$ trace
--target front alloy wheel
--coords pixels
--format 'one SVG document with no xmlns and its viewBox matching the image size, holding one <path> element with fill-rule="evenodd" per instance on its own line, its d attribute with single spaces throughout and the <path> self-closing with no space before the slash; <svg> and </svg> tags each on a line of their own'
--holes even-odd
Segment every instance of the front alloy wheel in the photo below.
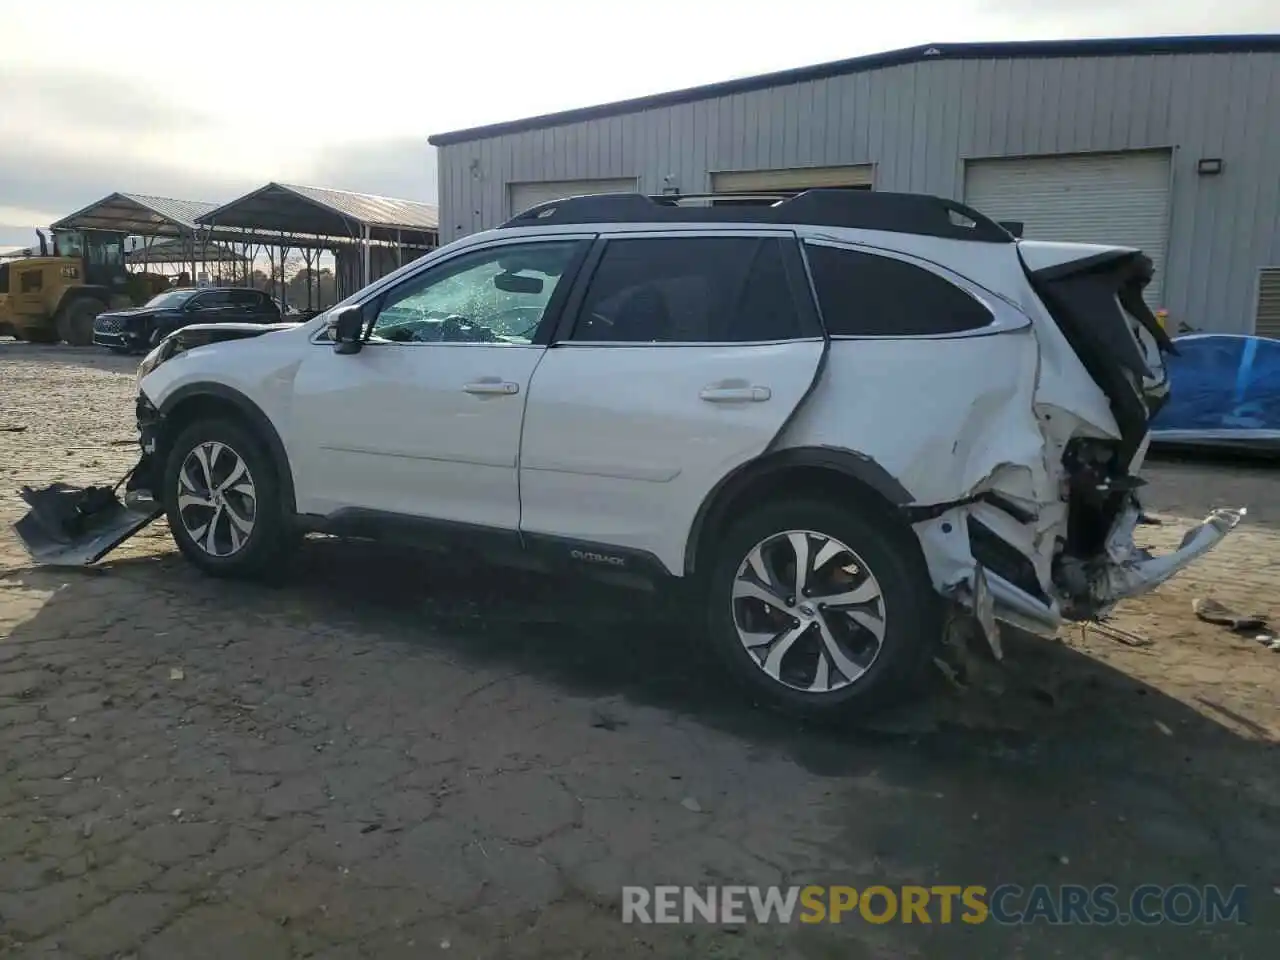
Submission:
<svg viewBox="0 0 1280 960">
<path fill-rule="evenodd" d="M 207 441 L 197 445 L 189 452 L 178 473 L 177 507 L 183 527 L 193 543 L 212 558 L 230 558 L 244 548 L 253 532 L 257 514 L 257 489 L 247 463 L 230 445 L 217 441 Z"/>
<path fill-rule="evenodd" d="M 244 424 L 224 419 L 198 420 L 184 428 L 169 449 L 158 490 L 162 490 L 170 529 L 180 550 L 195 566 L 214 576 L 241 577 L 273 576 L 284 571 L 283 561 L 298 539 L 280 489 L 279 470 L 259 434 Z"/>
<path fill-rule="evenodd" d="M 840 540 L 811 530 L 789 530 L 767 537 L 752 548 L 739 566 L 732 590 L 732 616 L 740 642 L 757 665 L 770 679 L 795 690 L 818 694 L 835 692 L 859 681 L 880 655 L 886 627 L 885 604 L 879 582 L 860 556 Z"/>
</svg>

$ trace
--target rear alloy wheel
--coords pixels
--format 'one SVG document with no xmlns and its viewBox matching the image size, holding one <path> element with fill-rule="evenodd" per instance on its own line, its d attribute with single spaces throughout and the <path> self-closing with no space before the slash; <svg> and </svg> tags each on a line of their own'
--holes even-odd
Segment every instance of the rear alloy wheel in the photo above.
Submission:
<svg viewBox="0 0 1280 960">
<path fill-rule="evenodd" d="M 870 513 L 818 501 L 776 503 L 746 516 L 728 530 L 711 576 L 710 617 L 714 643 L 737 677 L 783 710 L 817 718 L 878 707 L 910 690 L 930 642 L 941 637 L 940 603 L 910 532 Z"/>
<path fill-rule="evenodd" d="M 874 663 L 882 648 L 886 625 L 883 593 L 875 576 L 855 552 L 839 540 L 811 530 L 788 530 L 770 536 L 752 548 L 738 569 L 733 586 L 733 617 L 740 642 L 770 679 L 793 689 L 824 695 L 844 688 L 860 679 Z"/>
<path fill-rule="evenodd" d="M 287 520 L 282 509 L 274 464 L 255 436 L 236 422 L 214 420 L 196 422 L 181 433 L 170 450 L 164 477 L 165 506 L 173 538 L 186 558 L 206 572 L 218 576 L 251 576 L 274 571 L 294 540 L 289 534 Z"/>
</svg>

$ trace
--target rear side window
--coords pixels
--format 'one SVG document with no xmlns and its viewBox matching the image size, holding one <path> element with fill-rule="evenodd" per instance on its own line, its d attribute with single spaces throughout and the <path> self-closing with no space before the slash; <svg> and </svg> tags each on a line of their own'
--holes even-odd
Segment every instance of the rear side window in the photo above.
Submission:
<svg viewBox="0 0 1280 960">
<path fill-rule="evenodd" d="M 888 257 L 816 244 L 806 244 L 805 248 L 821 312 L 828 331 L 832 336 L 919 336 L 954 333 L 984 328 L 994 320 L 987 308 L 969 294 L 937 274 L 907 262 Z"/>
<path fill-rule="evenodd" d="M 780 239 L 771 237 L 658 237 L 610 240 L 593 276 L 571 339 L 578 341 L 631 343 L 678 342 L 746 342 L 795 339 L 801 335 L 800 319 L 788 284 Z"/>
<path fill-rule="evenodd" d="M 239 307 L 258 308 L 264 306 L 264 298 L 262 294 L 256 291 L 250 290 L 230 290 L 227 294 L 232 304 Z"/>
<path fill-rule="evenodd" d="M 207 291 L 200 294 L 192 301 L 196 309 L 208 309 L 226 306 L 230 301 L 230 295 L 228 291 L 222 290 L 216 291 Z"/>
</svg>

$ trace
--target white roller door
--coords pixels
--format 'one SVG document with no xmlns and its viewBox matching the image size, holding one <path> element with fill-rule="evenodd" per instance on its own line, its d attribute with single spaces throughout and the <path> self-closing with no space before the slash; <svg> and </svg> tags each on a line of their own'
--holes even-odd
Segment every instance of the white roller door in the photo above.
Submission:
<svg viewBox="0 0 1280 960">
<path fill-rule="evenodd" d="M 1268 267 L 1261 270 L 1259 275 L 1258 298 L 1255 320 L 1255 335 L 1280 339 L 1280 267 Z"/>
<path fill-rule="evenodd" d="M 711 188 L 713 193 L 744 193 L 777 191 L 794 192 L 823 187 L 872 187 L 874 167 L 870 165 L 846 166 L 715 172 L 711 174 Z"/>
<path fill-rule="evenodd" d="M 1152 307 L 1160 307 L 1170 208 L 1170 154 L 1166 151 L 1135 152 L 967 161 L 965 179 L 965 202 L 995 220 L 1022 222 L 1027 239 L 1110 244 L 1139 248 L 1152 259 L 1156 273 L 1145 297 Z"/>
<path fill-rule="evenodd" d="M 636 178 L 617 178 L 561 181 L 521 182 L 508 184 L 510 215 L 514 216 L 539 204 L 574 196 L 634 192 L 638 189 Z"/>
</svg>

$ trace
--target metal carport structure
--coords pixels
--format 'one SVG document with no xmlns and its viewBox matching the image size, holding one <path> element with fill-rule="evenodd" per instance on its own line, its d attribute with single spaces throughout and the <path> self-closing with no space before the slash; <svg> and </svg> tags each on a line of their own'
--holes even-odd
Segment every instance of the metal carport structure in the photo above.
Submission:
<svg viewBox="0 0 1280 960">
<path fill-rule="evenodd" d="M 438 214 L 436 206 L 424 202 L 308 186 L 271 182 L 256 190 L 196 217 L 194 223 L 216 235 L 226 229 L 246 231 L 256 237 L 271 234 L 282 249 L 295 248 L 306 251 L 328 248 L 334 251 L 339 296 L 349 293 L 398 266 L 438 246 Z"/>
<path fill-rule="evenodd" d="M 233 273 L 247 275 L 251 266 L 246 255 L 236 251 L 232 245 L 219 242 L 202 243 L 198 251 L 190 238 L 149 238 L 152 242 L 142 247 L 125 251 L 125 263 L 131 266 L 142 265 L 190 265 L 197 257 L 202 264 L 212 265 L 233 264 Z"/>
<path fill-rule="evenodd" d="M 273 238 L 256 238 L 244 230 L 209 230 L 196 223 L 197 217 L 217 208 L 216 203 L 128 193 L 115 192 L 51 224 L 51 229 L 114 231 L 141 238 L 143 242 L 141 250 L 136 247 L 126 252 L 125 261 L 130 265 L 162 262 L 189 265 L 193 276 L 207 263 L 231 263 L 244 265 L 242 280 L 247 282 L 251 266 L 250 245 L 275 242 Z M 218 243 L 240 244 L 243 249 L 228 256 L 225 248 L 214 250 Z M 166 255 L 163 260 L 152 257 L 156 241 L 161 241 Z"/>
</svg>

